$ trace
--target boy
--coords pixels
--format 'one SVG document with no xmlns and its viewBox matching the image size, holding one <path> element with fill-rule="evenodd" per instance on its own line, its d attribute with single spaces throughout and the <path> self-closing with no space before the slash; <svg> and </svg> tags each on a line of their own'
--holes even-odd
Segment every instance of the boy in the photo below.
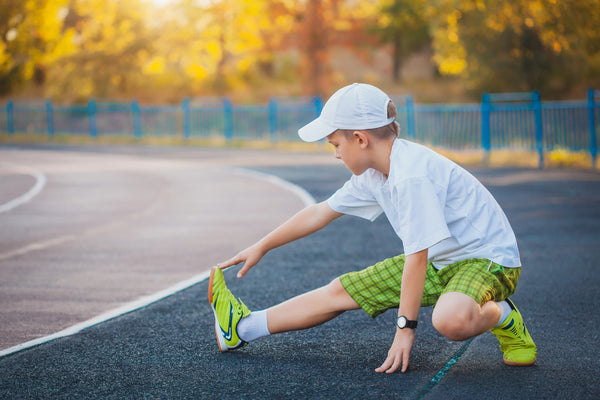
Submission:
<svg viewBox="0 0 600 400">
<path fill-rule="evenodd" d="M 530 366 L 536 361 L 536 347 L 523 322 L 521 314 L 508 298 L 515 291 L 521 265 L 515 236 L 505 214 L 492 196 L 472 175 L 454 163 L 423 146 L 400 139 L 395 106 L 385 93 L 371 85 L 353 84 L 337 91 L 326 103 L 319 117 L 298 131 L 302 140 L 312 142 L 326 138 L 335 147 L 335 154 L 354 175 L 326 201 L 305 208 L 255 244 L 213 269 L 209 282 L 208 296 L 215 315 L 215 330 L 221 352 L 238 348 L 257 338 L 277 333 L 308 328 L 321 324 L 349 310 L 362 308 L 373 318 L 390 308 L 399 308 L 395 338 L 386 358 L 375 372 L 407 371 L 420 306 L 435 305 L 432 317 L 433 326 L 443 335 L 452 340 L 465 340 L 490 330 L 499 340 L 506 365 Z M 325 286 L 293 298 L 266 310 L 252 312 L 226 288 L 222 269 L 244 262 L 237 275 L 240 279 L 270 250 L 317 231 L 345 213 L 373 220 L 382 213 L 386 214 L 394 230 L 403 242 L 405 254 L 385 260 L 361 271 L 344 274 Z"/>
</svg>

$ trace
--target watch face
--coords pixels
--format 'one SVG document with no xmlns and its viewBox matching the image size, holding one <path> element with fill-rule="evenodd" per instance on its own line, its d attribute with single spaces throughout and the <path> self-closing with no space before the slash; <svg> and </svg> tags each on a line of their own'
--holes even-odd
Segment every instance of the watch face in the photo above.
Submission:
<svg viewBox="0 0 600 400">
<path fill-rule="evenodd" d="M 399 317 L 397 323 L 399 328 L 401 328 L 401 329 L 405 327 L 407 323 L 407 319 L 406 318 L 402 316 L 403 317 Z"/>
</svg>

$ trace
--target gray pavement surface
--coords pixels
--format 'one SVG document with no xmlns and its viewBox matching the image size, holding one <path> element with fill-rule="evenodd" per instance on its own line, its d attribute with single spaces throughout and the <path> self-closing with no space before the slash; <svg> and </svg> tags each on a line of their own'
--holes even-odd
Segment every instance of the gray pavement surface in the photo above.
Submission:
<svg viewBox="0 0 600 400">
<path fill-rule="evenodd" d="M 600 253 L 600 174 L 586 171 L 505 169 L 499 170 L 474 169 L 474 173 L 488 187 L 506 211 L 519 241 L 524 270 L 514 300 L 521 310 L 538 347 L 538 363 L 530 369 L 505 366 L 495 338 L 489 332 L 468 342 L 451 342 L 437 333 L 430 324 L 431 308 L 422 309 L 410 370 L 405 374 L 377 374 L 373 371 L 384 359 L 394 334 L 394 311 L 389 311 L 373 321 L 362 311 L 349 312 L 315 329 L 263 338 L 238 351 L 221 354 L 215 343 L 212 311 L 207 302 L 207 281 L 144 308 L 88 329 L 76 335 L 0 358 L 0 398 L 223 398 L 227 399 L 300 398 L 480 399 L 485 398 L 546 399 L 600 399 L 600 353 L 598 349 L 600 274 L 597 263 Z M 242 280 L 235 279 L 235 269 L 225 272 L 230 288 L 252 309 L 260 309 L 324 284 L 344 272 L 357 269 L 402 251 L 402 246 L 383 217 L 373 223 L 345 216 L 313 235 L 271 252 Z M 341 165 L 312 163 L 289 156 L 263 163 L 247 163 L 254 169 L 282 177 L 307 189 L 318 201 L 327 198 L 349 175 Z M 127 148 L 118 151 L 150 159 L 186 159 L 192 152 Z M 177 254 L 168 254 L 171 266 L 182 263 Z M 259 213 L 264 217 L 271 212 L 270 208 Z M 56 264 L 60 264 L 61 254 L 55 254 Z M 195 258 L 203 258 L 199 248 Z M 78 149 L 87 156 L 87 149 Z"/>
<path fill-rule="evenodd" d="M 179 152 L 168 157 L 156 157 L 157 148 L 139 148 L 132 154 L 121 148 L 87 149 L 83 153 L 71 148 L 54 148 L 47 150 L 0 148 L 0 205 L 18 197 L 34 184 L 33 172 L 46 176 L 45 188 L 32 200 L 0 215 L 0 350 L 65 328 L 158 291 L 208 269 L 236 250 L 255 241 L 305 205 L 298 196 L 273 184 L 230 168 L 237 163 L 265 164 L 281 158 L 282 154 L 270 153 L 262 157 L 251 151 Z"/>
</svg>

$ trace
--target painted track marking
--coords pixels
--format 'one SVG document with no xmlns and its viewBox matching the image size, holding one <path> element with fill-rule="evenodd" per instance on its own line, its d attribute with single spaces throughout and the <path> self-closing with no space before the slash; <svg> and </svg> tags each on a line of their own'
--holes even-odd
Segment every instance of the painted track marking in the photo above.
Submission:
<svg viewBox="0 0 600 400">
<path fill-rule="evenodd" d="M 39 171 L 29 168 L 11 165 L 7 164 L 3 164 L 9 168 L 9 169 L 29 175 L 35 178 L 36 182 L 27 192 L 20 196 L 3 204 L 0 205 L 0 213 L 9 211 L 19 206 L 28 202 L 40 193 L 44 187 L 47 181 L 47 179 L 45 175 Z"/>
<path fill-rule="evenodd" d="M 83 322 L 62 330 L 53 334 L 44 336 L 0 351 L 0 358 L 15 353 L 50 342 L 51 341 L 76 334 L 84 330 L 113 319 L 148 306 L 151 304 L 175 294 L 181 291 L 204 281 L 210 276 L 210 270 L 173 285 L 168 288 L 117 308 Z M 232 172 L 238 175 L 248 176 L 250 178 L 266 181 L 294 194 L 300 198 L 305 205 L 315 204 L 314 198 L 304 189 L 299 186 L 275 176 L 243 168 L 231 168 Z M 64 238 L 57 243 L 47 243 L 43 248 L 74 239 L 69 236 Z M 40 248 L 32 248 L 26 251 L 37 250 Z M 10 256 L 17 255 L 12 253 Z"/>
<path fill-rule="evenodd" d="M 178 283 L 168 288 L 151 295 L 139 299 L 139 300 L 129 303 L 88 320 L 72 326 L 50 335 L 44 336 L 0 351 L 0 357 L 4 356 L 46 343 L 61 338 L 73 335 L 84 330 L 99 324 L 145 307 L 155 302 L 163 299 L 203 281 L 209 277 L 211 271 L 207 271 L 203 273 Z"/>
<path fill-rule="evenodd" d="M 473 340 L 473 337 L 464 344 L 461 347 L 447 363 L 437 373 L 430 381 L 427 385 L 418 392 L 415 400 L 423 399 L 441 380 L 449 371 L 460 359 L 469 346 Z"/>
</svg>

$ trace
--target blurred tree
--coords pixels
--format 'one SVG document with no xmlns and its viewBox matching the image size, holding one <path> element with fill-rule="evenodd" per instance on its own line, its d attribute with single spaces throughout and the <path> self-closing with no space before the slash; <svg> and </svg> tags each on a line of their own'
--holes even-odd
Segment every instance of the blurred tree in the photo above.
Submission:
<svg viewBox="0 0 600 400">
<path fill-rule="evenodd" d="M 137 88 L 144 87 L 145 83 L 141 74 L 141 66 L 152 50 L 152 39 L 146 25 L 145 9 L 139 0 L 71 0 L 67 21 L 73 33 L 71 41 L 76 50 L 65 55 L 48 70 L 47 93 L 53 97 L 65 97 L 71 100 L 85 101 L 90 97 L 113 97 L 123 95 L 133 95 Z"/>
<path fill-rule="evenodd" d="M 175 79 L 181 84 L 188 86 L 188 92 L 197 92 L 203 89 L 213 90 L 220 95 L 225 94 L 227 90 L 240 85 L 245 77 L 254 73 L 273 74 L 273 61 L 282 39 L 293 27 L 293 17 L 286 1 L 268 0 L 258 2 L 249 0 L 216 0 L 199 2 L 192 0 L 181 0 L 162 10 L 162 23 L 154 29 L 161 32 L 156 41 L 157 53 L 152 59 L 154 63 L 163 66 L 159 69 L 164 74 L 173 74 L 182 73 L 185 79 Z"/>
<path fill-rule="evenodd" d="M 373 25 L 378 11 L 378 1 L 366 2 L 342 0 L 310 0 L 298 3 L 297 31 L 300 38 L 300 47 L 303 52 L 303 58 L 300 66 L 302 79 L 306 93 L 324 95 L 331 91 L 332 86 L 337 87 L 340 82 L 333 82 L 337 72 L 331 70 L 331 62 L 332 50 L 338 46 L 344 47 L 352 51 L 359 57 L 362 46 L 373 46 L 373 35 L 368 31 L 368 27 Z"/>
<path fill-rule="evenodd" d="M 260 91 L 274 93 L 279 83 L 294 87 L 294 93 L 326 95 L 349 79 L 343 72 L 332 70 L 334 64 L 350 75 L 376 81 L 379 77 L 368 68 L 377 48 L 392 49 L 394 79 L 400 78 L 403 60 L 431 40 L 436 65 L 441 74 L 459 76 L 473 92 L 539 89 L 543 93 L 561 94 L 584 84 L 600 87 L 600 0 L 385 0 L 367 1 L 345 0 L 174 0 L 164 4 L 151 0 L 0 0 L 0 94 L 8 94 L 27 81 L 44 88 L 47 96 L 85 101 L 90 97 L 140 96 L 144 98 L 178 100 L 183 96 L 245 92 L 251 96 Z"/>
<path fill-rule="evenodd" d="M 563 93 L 586 77 L 598 71 L 599 48 L 600 0 L 573 0 L 567 1 L 545 0 L 462 0 L 436 0 L 436 15 L 433 23 L 435 59 L 442 74 L 462 76 L 470 89 L 478 91 L 528 91 L 537 89 L 544 93 L 558 94 Z"/>
<path fill-rule="evenodd" d="M 393 64 L 393 80 L 398 81 L 401 75 L 402 62 L 414 52 L 419 50 L 430 41 L 429 30 L 428 8 L 426 0 L 382 0 L 376 23 L 373 30 L 380 35 L 384 43 L 391 43 L 393 47 L 393 52 L 392 56 Z"/>
<path fill-rule="evenodd" d="M 309 0 L 306 4 L 306 8 L 303 13 L 303 18 L 302 22 L 304 41 L 304 57 L 305 73 L 302 80 L 307 83 L 308 93 L 323 95 L 327 79 L 326 75 L 328 66 L 328 26 L 331 22 L 325 12 L 326 5 L 322 4 L 321 0 Z M 333 6 L 338 4 L 334 1 Z"/>
<path fill-rule="evenodd" d="M 1 0 L 0 5 L 0 95 L 8 94 L 12 90 L 25 81 L 33 79 L 37 85 L 42 85 L 46 82 L 47 68 L 58 59 L 74 50 L 71 44 L 72 32 L 64 29 L 64 20 L 67 14 L 69 0 Z"/>
<path fill-rule="evenodd" d="M 259 24 L 260 28 L 259 33 L 261 39 L 262 45 L 258 50 L 256 63 L 259 70 L 266 76 L 270 78 L 274 78 L 276 73 L 276 59 L 280 53 L 286 49 L 284 38 L 291 33 L 294 26 L 295 16 L 296 14 L 294 1 L 268 0 L 264 0 L 264 12 L 260 13 Z"/>
</svg>

